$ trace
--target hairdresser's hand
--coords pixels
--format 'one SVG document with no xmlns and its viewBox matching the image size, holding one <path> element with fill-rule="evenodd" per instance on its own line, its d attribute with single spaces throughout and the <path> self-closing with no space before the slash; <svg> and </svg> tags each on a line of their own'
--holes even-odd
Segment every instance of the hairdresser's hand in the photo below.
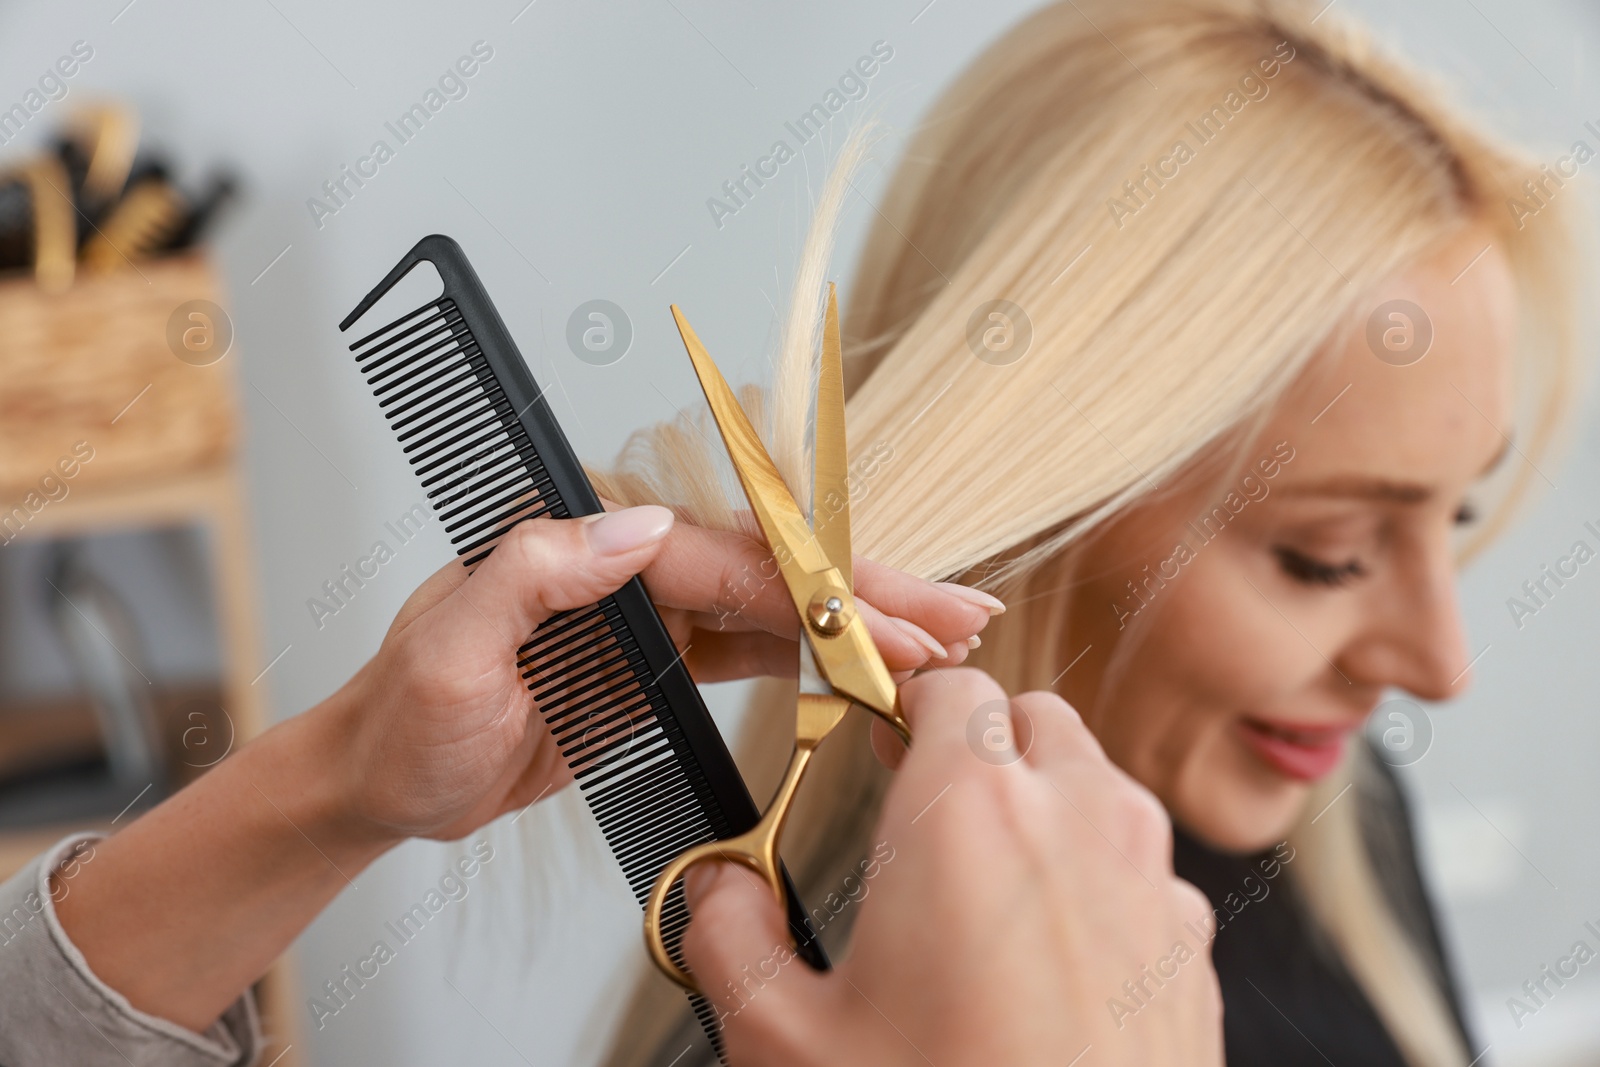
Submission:
<svg viewBox="0 0 1600 1067">
<path fill-rule="evenodd" d="M 540 718 L 517 662 L 517 652 L 533 630 L 556 612 L 589 605 L 611 593 L 656 559 L 674 526 L 673 514 L 664 507 L 643 506 L 578 520 L 535 519 L 516 526 L 472 573 L 453 561 L 432 576 L 402 606 L 375 656 L 327 704 L 347 722 L 346 807 L 373 833 L 399 839 L 412 836 L 457 839 L 505 812 L 521 808 L 568 783 L 570 775 Z"/>
<path fill-rule="evenodd" d="M 680 521 L 642 577 L 696 680 L 703 683 L 762 675 L 793 676 L 797 673 L 798 616 L 769 548 L 759 539 L 753 518 L 748 520 L 749 535 L 704 529 Z M 926 666 L 954 666 L 964 661 L 975 637 L 1004 605 L 986 593 L 953 583 L 929 582 L 858 556 L 852 566 L 860 613 L 891 673 L 904 674 Z"/>
<path fill-rule="evenodd" d="M 656 557 L 674 521 L 664 507 L 642 507 L 588 521 L 536 519 L 516 527 L 472 574 L 453 561 L 420 587 L 402 608 L 375 657 L 329 699 L 273 728 L 97 847 L 58 898 L 57 916 L 96 974 L 138 1008 L 201 1032 L 277 957 L 334 895 L 353 884 L 367 864 L 407 836 L 462 837 L 508 809 L 524 806 L 564 783 L 568 775 L 518 671 L 515 652 L 534 628 L 556 611 L 587 605 L 614 591 Z"/>
<path fill-rule="evenodd" d="M 694 916 L 684 947 L 693 971 L 724 1012 L 731 1061 L 783 1065 L 940 1063 L 941 1067 L 1070 1063 L 1092 1047 L 1084 1063 L 1153 1067 L 1222 1064 L 1221 1004 L 1207 939 L 1210 911 L 1203 895 L 1172 873 L 1170 822 L 1153 797 L 1109 762 L 1073 710 L 1053 695 L 1034 692 L 1007 703 L 999 686 L 978 671 L 960 670 L 914 680 L 900 690 L 916 738 L 887 797 L 874 851 L 860 870 L 864 890 L 851 953 L 831 974 L 813 973 L 790 952 L 780 912 L 765 888 L 728 863 L 707 866 L 688 887 Z M 1025 756 L 1002 766 L 978 756 L 968 742 L 974 714 L 988 730 L 990 710 L 1016 721 L 1019 707 L 1032 727 L 1015 729 Z"/>
<path fill-rule="evenodd" d="M 57 916 L 96 974 L 141 1009 L 199 1032 L 207 1027 L 368 863 L 408 836 L 455 839 L 560 787 L 570 779 L 517 669 L 516 650 L 551 613 L 590 604 L 612 592 L 672 547 L 677 561 L 660 571 L 661 585 L 684 607 L 702 610 L 717 603 L 715 586 L 692 576 L 694 568 L 718 566 L 720 537 L 682 529 L 674 542 L 672 513 L 661 507 L 641 507 L 592 519 L 524 522 L 471 574 L 453 560 L 420 587 L 403 606 L 375 657 L 327 701 L 275 727 L 96 848 L 94 861 L 72 877 L 72 892 L 60 896 Z M 878 576 L 883 602 L 903 613 L 951 597 L 907 580 Z M 766 619 L 775 609 L 766 602 L 749 617 Z"/>
<path fill-rule="evenodd" d="M 544 728 L 516 664 L 516 650 L 551 613 L 593 603 L 642 570 L 656 599 L 667 606 L 683 633 L 691 665 L 703 680 L 754 674 L 797 663 L 795 611 L 781 579 L 742 591 L 742 611 L 728 611 L 728 632 L 689 628 L 728 605 L 727 576 L 771 566 L 769 554 L 750 538 L 677 524 L 666 508 L 648 506 L 616 511 L 594 520 L 536 520 L 518 525 L 471 575 L 454 562 L 430 578 L 403 606 L 376 656 L 349 682 L 345 704 L 354 709 L 351 807 L 380 831 L 400 836 L 459 837 L 503 813 L 526 805 L 569 781 L 569 773 Z M 919 618 L 966 651 L 965 639 L 986 624 L 991 612 L 972 596 L 862 562 L 857 583 L 895 613 Z M 924 665 L 930 654 L 893 620 L 863 605 L 891 668 L 908 669 Z"/>
</svg>

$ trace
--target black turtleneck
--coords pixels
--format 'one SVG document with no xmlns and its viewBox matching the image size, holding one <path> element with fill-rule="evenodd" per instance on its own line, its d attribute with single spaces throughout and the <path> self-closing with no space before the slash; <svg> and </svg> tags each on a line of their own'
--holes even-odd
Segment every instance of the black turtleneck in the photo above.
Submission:
<svg viewBox="0 0 1600 1067">
<path fill-rule="evenodd" d="M 1239 856 L 1215 852 L 1179 830 L 1175 844 L 1175 871 L 1207 894 L 1220 921 L 1212 952 L 1223 995 L 1227 1067 L 1408 1067 L 1392 1037 L 1332 947 L 1322 938 L 1293 889 L 1294 848 L 1286 843 L 1253 855 Z M 1406 801 L 1390 770 L 1374 759 L 1379 768 L 1370 786 L 1346 799 L 1361 805 L 1360 820 L 1375 872 L 1402 928 L 1412 935 L 1423 961 L 1442 991 L 1469 1050 L 1478 1052 L 1464 1026 L 1459 1000 L 1418 865 Z"/>
</svg>

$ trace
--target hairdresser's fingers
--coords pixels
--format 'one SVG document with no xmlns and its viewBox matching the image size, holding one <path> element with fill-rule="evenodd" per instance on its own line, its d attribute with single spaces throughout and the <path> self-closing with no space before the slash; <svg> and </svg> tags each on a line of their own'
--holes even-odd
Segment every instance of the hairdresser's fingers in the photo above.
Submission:
<svg viewBox="0 0 1600 1067">
<path fill-rule="evenodd" d="M 437 606 L 442 624 L 456 634 L 476 634 L 490 627 L 496 638 L 520 641 L 554 612 L 589 605 L 613 592 L 652 560 L 674 522 L 669 509 L 650 505 L 577 520 L 535 519 L 516 525 L 472 575 Z"/>
<path fill-rule="evenodd" d="M 684 660 L 696 681 L 706 683 L 766 676 L 793 677 L 798 674 L 798 657 L 795 642 L 763 633 L 720 633 L 698 629 L 680 637 L 670 621 L 669 627 L 680 647 L 685 650 Z M 947 659 L 938 662 L 940 666 L 959 664 L 965 657 L 968 648 L 963 644 L 947 648 Z M 891 671 L 891 679 L 899 684 L 913 675 L 911 670 Z M 924 666 L 930 661 L 918 644 L 910 655 L 924 657 L 915 665 Z M 898 662 L 906 658 L 903 650 L 888 657 Z"/>
<path fill-rule="evenodd" d="M 1153 880 L 1170 874 L 1173 851 L 1173 823 L 1156 796 L 1106 758 L 1106 753 L 1072 706 L 1055 694 L 1037 691 L 1013 696 L 1004 706 L 997 703 L 985 714 L 989 721 L 978 735 L 978 743 L 997 763 L 1023 763 L 1044 776 L 1054 792 L 1139 871 Z"/>
<path fill-rule="evenodd" d="M 858 555 L 854 557 L 855 592 L 889 615 L 914 621 L 942 643 L 960 642 L 982 630 L 992 616 L 1005 611 L 1005 605 L 990 594 L 955 583 L 937 583 L 911 579 L 903 572 Z"/>
<path fill-rule="evenodd" d="M 942 641 L 912 620 L 888 615 L 866 598 L 857 599 L 861 615 L 880 653 L 892 671 L 910 671 L 929 665 L 948 666 L 963 661 L 971 648 L 972 633 L 952 641 Z M 719 635 L 746 633 L 769 634 L 786 642 L 791 654 L 800 630 L 793 602 L 781 580 L 774 587 L 783 598 L 781 610 L 787 613 L 786 629 L 773 626 L 771 616 L 752 610 L 754 600 L 741 604 L 735 598 L 711 611 L 687 610 L 670 606 L 652 584 L 650 590 L 652 599 L 668 621 L 680 616 L 691 621 L 694 628 L 704 634 Z"/>
<path fill-rule="evenodd" d="M 684 660 L 695 680 L 701 684 L 757 677 L 795 677 L 798 672 L 798 657 L 795 643 L 771 635 L 755 633 L 734 633 L 718 634 L 696 629 L 691 635 L 685 647 Z"/>
<path fill-rule="evenodd" d="M 898 770 L 907 752 L 907 747 L 895 730 L 880 718 L 875 717 L 869 732 L 871 747 L 875 755 L 884 766 L 891 770 Z"/>
<path fill-rule="evenodd" d="M 1153 793 L 1109 761 L 1100 745 L 1073 708 L 1053 693 L 1034 691 L 1012 698 L 1009 704 L 1016 749 L 1025 763 L 1049 781 L 1052 790 L 1147 879 L 1156 882 L 1172 873 L 1172 837 L 1171 819 Z"/>
<path fill-rule="evenodd" d="M 1018 747 L 1029 764 L 1053 771 L 1066 771 L 1076 765 L 1086 763 L 1102 766 L 1108 762 L 1098 741 L 1085 725 L 1076 710 L 1058 695 L 1047 691 L 1032 691 L 1011 698 L 1011 716 L 1021 741 Z"/>
<path fill-rule="evenodd" d="M 1216 920 L 1210 901 L 1204 892 L 1191 883 L 1181 878 L 1173 877 L 1168 886 L 1169 895 L 1174 899 L 1178 917 L 1197 928 L 1214 934 L 1213 926 Z M 1201 941 L 1200 949 L 1209 958 L 1212 952 L 1214 938 Z"/>
<path fill-rule="evenodd" d="M 782 911 L 768 886 L 754 874 L 732 863 L 715 862 L 700 865 L 688 872 L 684 888 L 693 919 L 683 939 L 683 954 L 700 987 L 718 1007 L 732 1044 L 746 1044 L 756 1033 L 767 1039 L 778 1039 L 776 1029 L 795 1024 L 794 1000 L 812 995 L 819 978 L 794 952 Z"/>
<path fill-rule="evenodd" d="M 911 729 L 913 745 L 901 768 L 903 774 L 921 766 L 936 774 L 960 773 L 986 766 L 969 744 L 969 731 L 974 720 L 981 719 L 986 709 L 998 703 L 1004 708 L 1006 697 L 1004 691 L 990 676 L 979 670 L 964 667 L 923 673 L 899 688 L 901 707 Z"/>
<path fill-rule="evenodd" d="M 548 733 L 535 722 L 525 733 L 512 764 L 521 762 L 522 770 L 507 790 L 497 816 L 527 808 L 558 793 L 574 780 L 572 770 L 556 745 L 548 743 Z"/>
<path fill-rule="evenodd" d="M 1075 806 L 1078 814 L 1089 820 L 1106 839 L 1116 845 L 1123 858 L 1147 879 L 1158 882 L 1173 875 L 1173 830 L 1170 816 L 1154 794 L 1117 767 L 1107 763 L 1103 769 L 1106 786 L 1086 795 L 1081 791 Z"/>
<path fill-rule="evenodd" d="M 799 630 L 794 605 L 770 550 L 759 541 L 733 532 L 709 530 L 681 522 L 668 538 L 654 561 L 642 574 L 652 598 L 659 606 L 689 610 L 706 616 L 705 628 L 723 632 L 759 630 L 793 639 Z M 974 636 L 989 621 L 989 609 L 970 600 L 971 592 L 959 592 L 856 557 L 857 593 L 880 609 L 876 614 L 903 618 L 932 633 L 927 643 L 941 646 Z M 904 610 L 882 610 L 881 598 L 900 605 Z M 886 638 L 874 628 L 874 638 L 882 641 Z"/>
<path fill-rule="evenodd" d="M 678 609 L 664 608 L 657 604 L 657 610 L 675 646 L 682 650 L 693 644 L 697 618 L 696 614 Z"/>
<path fill-rule="evenodd" d="M 928 581 L 857 554 L 852 554 L 853 592 L 873 604 L 884 614 L 913 622 L 928 632 L 941 644 L 963 643 L 983 629 L 990 618 L 1006 611 L 1004 603 L 990 594 L 958 583 Z M 737 521 L 753 540 L 760 542 L 765 539 L 751 511 L 743 510 L 736 514 Z"/>
<path fill-rule="evenodd" d="M 795 609 L 769 550 L 758 542 L 737 533 L 705 529 L 682 522 L 667 539 L 654 562 L 642 574 L 652 598 L 658 605 L 702 613 L 716 620 L 713 626 L 725 630 L 758 630 L 791 636 L 798 630 Z"/>
<path fill-rule="evenodd" d="M 967 647 L 965 642 L 945 647 L 914 623 L 887 616 L 864 600 L 857 600 L 859 612 L 881 656 L 891 672 L 908 672 L 927 666 L 953 665 L 965 658 Z M 767 640 L 767 644 L 761 647 L 770 658 L 760 661 L 766 665 L 788 664 L 775 670 L 752 670 L 751 674 L 763 673 L 790 676 L 796 673 L 798 622 L 787 635 L 777 636 L 743 629 L 725 628 L 726 619 L 698 613 L 686 613 L 695 622 L 695 633 L 686 638 L 686 644 L 702 644 L 746 635 Z M 795 615 L 791 599 L 787 610 Z"/>
<path fill-rule="evenodd" d="M 930 665 L 939 666 L 948 661 L 946 647 L 914 621 L 886 614 L 876 605 L 863 598 L 857 598 L 856 603 L 858 613 L 889 671 L 916 670 Z"/>
</svg>

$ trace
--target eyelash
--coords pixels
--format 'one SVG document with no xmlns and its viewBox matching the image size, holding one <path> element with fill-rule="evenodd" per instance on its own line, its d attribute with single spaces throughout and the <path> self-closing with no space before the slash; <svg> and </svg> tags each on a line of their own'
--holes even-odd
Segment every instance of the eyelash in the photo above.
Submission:
<svg viewBox="0 0 1600 1067">
<path fill-rule="evenodd" d="M 1304 584 L 1340 588 L 1354 580 L 1365 576 L 1366 570 L 1359 560 L 1353 558 L 1341 564 L 1330 564 L 1287 546 L 1277 546 L 1273 550 L 1284 572 L 1291 578 Z M 1471 502 L 1463 502 L 1452 518 L 1456 526 L 1466 526 L 1475 523 L 1479 517 L 1477 509 Z"/>
<path fill-rule="evenodd" d="M 1285 546 L 1279 546 L 1273 549 L 1283 570 L 1291 578 L 1304 584 L 1332 587 L 1341 587 L 1353 580 L 1364 576 L 1366 572 L 1359 560 L 1353 559 L 1341 564 L 1330 564 Z"/>
</svg>

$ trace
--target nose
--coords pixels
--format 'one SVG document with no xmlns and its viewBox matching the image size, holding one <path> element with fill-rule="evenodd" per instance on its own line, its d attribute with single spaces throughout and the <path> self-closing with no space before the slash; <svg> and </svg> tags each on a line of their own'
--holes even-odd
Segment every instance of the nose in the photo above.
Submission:
<svg viewBox="0 0 1600 1067">
<path fill-rule="evenodd" d="M 1459 695 L 1470 685 L 1469 668 L 1471 664 L 1459 604 L 1455 560 L 1447 538 L 1412 554 L 1395 568 L 1391 581 L 1373 589 L 1366 619 L 1336 661 L 1345 675 L 1358 684 L 1399 687 L 1424 700 L 1443 701 Z"/>
</svg>

